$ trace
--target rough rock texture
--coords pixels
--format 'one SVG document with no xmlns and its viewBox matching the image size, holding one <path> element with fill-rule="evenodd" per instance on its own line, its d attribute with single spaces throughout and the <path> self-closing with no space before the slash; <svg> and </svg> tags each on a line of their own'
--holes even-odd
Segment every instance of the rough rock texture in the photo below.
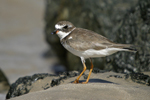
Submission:
<svg viewBox="0 0 150 100">
<path fill-rule="evenodd" d="M 52 87 L 64 84 L 68 85 L 68 83 L 70 83 L 74 81 L 79 74 L 79 72 L 74 72 L 76 71 L 71 72 L 65 72 L 60 74 L 59 76 L 47 74 L 36 74 L 32 76 L 28 76 L 20 78 L 14 83 L 12 84 L 8 93 L 7 94 L 6 98 L 8 99 L 23 95 L 29 93 L 43 90 L 47 90 L 48 88 L 52 88 Z M 148 75 L 146 75 L 142 73 L 123 74 L 116 73 L 108 71 L 103 71 L 96 69 L 94 69 L 90 79 L 89 82 L 90 83 L 99 83 L 97 82 L 104 83 L 121 84 L 125 82 L 135 82 L 143 85 L 140 86 L 150 86 L 150 76 L 149 76 L 150 73 L 147 73 Z M 86 72 L 83 76 L 80 81 L 81 82 L 86 79 L 87 79 L 88 73 L 90 71 L 86 71 Z M 119 80 L 117 79 L 121 79 L 121 81 Z M 104 74 L 101 74 L 102 73 Z"/>
<path fill-rule="evenodd" d="M 134 82 L 140 83 L 141 84 L 145 84 L 149 86 L 150 86 L 150 76 L 148 75 L 146 75 L 142 73 L 131 73 L 126 75 L 126 79 L 128 79 L 128 78 L 132 80 Z"/>
<path fill-rule="evenodd" d="M 150 97 L 148 91 L 149 93 L 149 89 L 145 88 L 141 89 L 143 87 L 138 88 L 130 86 L 122 86 L 115 84 L 103 83 L 97 84 L 91 83 L 89 84 L 84 85 L 82 84 L 73 84 L 63 85 L 49 89 L 45 91 L 42 91 L 29 94 L 21 96 L 16 98 L 12 98 L 11 100 L 46 100 L 81 100 L 149 100 Z"/>
<path fill-rule="evenodd" d="M 7 99 L 18 96 L 28 93 L 33 87 L 32 84 L 38 80 L 42 79 L 48 76 L 54 76 L 56 75 L 44 74 L 36 74 L 32 76 L 27 76 L 19 78 L 16 82 L 12 84 L 8 92 L 6 97 Z"/>
<path fill-rule="evenodd" d="M 99 68 L 102 69 L 112 69 L 117 72 L 124 72 L 124 73 L 141 71 L 150 70 L 150 14 L 150 1 L 148 0 L 112 0 L 93 0 L 95 1 L 87 0 L 70 0 L 72 1 L 65 0 L 57 1 L 47 0 L 46 4 L 45 19 L 46 24 L 45 29 L 45 36 L 47 41 L 55 52 L 57 56 L 58 56 L 61 63 L 62 64 L 67 67 L 68 70 L 73 70 L 82 69 L 80 59 L 66 51 L 61 45 L 59 41 L 59 38 L 55 35 L 51 35 L 50 33 L 54 30 L 54 26 L 58 21 L 63 20 L 67 20 L 73 23 L 75 26 L 89 29 L 94 31 L 100 34 L 105 36 L 111 40 L 118 43 L 132 44 L 138 46 L 136 47 L 138 51 L 136 54 L 127 52 L 120 52 L 108 57 L 94 59 L 94 65 Z"/>
<path fill-rule="evenodd" d="M 105 100 L 149 100 L 150 96 L 149 94 L 150 90 L 148 86 L 147 87 L 148 84 L 143 85 L 143 83 L 141 84 L 136 83 L 132 81 L 133 76 L 135 80 L 140 80 L 138 81 L 149 82 L 145 81 L 150 79 L 150 72 L 145 73 L 148 75 L 146 75 L 141 73 L 137 73 L 136 76 L 117 73 L 111 72 L 101 72 L 103 73 L 97 71 L 97 74 L 93 73 L 92 72 L 91 77 L 88 84 L 74 84 L 70 82 L 72 82 L 77 78 L 78 72 L 74 72 L 62 73 L 59 77 L 57 76 L 53 76 L 46 74 L 42 74 L 37 75 L 35 75 L 40 77 L 40 79 L 34 78 L 32 79 L 34 79 L 31 85 L 32 88 L 29 89 L 29 93 L 24 95 L 23 94 L 19 96 L 13 94 L 14 97 L 10 97 L 11 99 L 9 100 L 52 100 L 50 99 L 57 100 L 76 100 L 74 99 L 83 100 L 98 100 L 100 99 Z M 14 89 L 14 91 L 18 91 L 19 92 L 24 91 L 23 87 L 27 85 L 25 84 L 21 86 L 17 82 L 13 84 L 19 85 L 16 88 L 20 87 L 20 91 L 18 88 L 18 90 Z M 81 77 L 80 82 L 82 82 L 86 79 L 89 72 L 90 71 L 86 71 L 84 75 Z M 44 75 L 45 78 L 41 77 L 41 75 L 43 76 Z M 147 76 L 148 77 L 143 77 L 143 76 Z M 24 78 L 20 78 L 20 79 L 24 79 L 25 77 Z M 29 80 L 30 82 L 30 78 L 28 78 Z M 144 81 L 142 79 L 146 79 L 144 80 Z M 131 77 L 126 77 L 129 76 Z M 22 86 L 22 91 L 21 89 Z"/>
<path fill-rule="evenodd" d="M 62 73 L 61 76 L 59 76 L 48 74 L 42 73 L 44 74 L 36 74 L 32 76 L 27 76 L 19 78 L 16 82 L 12 84 L 7 94 L 6 98 L 8 99 L 18 96 L 29 93 L 30 92 L 36 91 L 45 90 L 54 86 L 56 86 L 60 84 L 62 80 L 67 78 L 76 76 L 79 74 L 75 72 L 69 72 L 67 73 Z"/>
<path fill-rule="evenodd" d="M 121 43 L 127 43 L 136 45 L 138 47 L 136 47 L 138 51 L 136 54 L 123 52 L 116 54 L 115 57 L 108 57 L 109 60 L 112 64 L 113 65 L 117 67 L 114 67 L 117 72 L 120 70 L 122 72 L 126 72 L 131 71 L 129 72 L 135 71 L 133 72 L 142 71 L 146 71 L 150 70 L 150 1 L 148 0 L 139 0 L 138 4 L 129 10 L 125 15 L 122 21 L 122 24 L 116 33 L 116 37 L 115 41 Z"/>
</svg>

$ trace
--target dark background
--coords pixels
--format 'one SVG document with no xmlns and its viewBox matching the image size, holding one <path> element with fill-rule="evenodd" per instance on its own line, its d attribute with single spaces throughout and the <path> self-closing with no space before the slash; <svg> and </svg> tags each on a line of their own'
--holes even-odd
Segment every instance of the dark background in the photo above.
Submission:
<svg viewBox="0 0 150 100">
<path fill-rule="evenodd" d="M 63 0 L 59 1 L 59 0 L 52 1 L 50 0 L 46 0 L 45 23 L 46 23 L 45 30 L 45 38 L 52 49 L 59 58 L 60 63 L 65 66 L 66 66 L 67 70 L 82 70 L 81 63 L 79 58 L 71 54 L 62 47 L 57 36 L 49 34 L 54 30 L 54 26 L 58 21 L 65 20 L 72 22 L 76 27 L 80 27 L 95 31 L 99 34 L 103 35 L 109 39 L 113 41 L 118 43 L 131 44 L 135 45 L 138 52 L 135 54 L 136 53 L 126 52 L 121 52 L 114 54 L 111 56 L 102 58 L 94 59 L 94 63 L 95 67 L 102 69 L 111 70 L 124 73 L 144 71 L 149 71 L 150 69 L 150 1 L 148 0 L 92 0 L 94 1 L 88 0 L 71 0 L 73 1 Z M 89 62 L 86 63 L 89 65 Z"/>
</svg>

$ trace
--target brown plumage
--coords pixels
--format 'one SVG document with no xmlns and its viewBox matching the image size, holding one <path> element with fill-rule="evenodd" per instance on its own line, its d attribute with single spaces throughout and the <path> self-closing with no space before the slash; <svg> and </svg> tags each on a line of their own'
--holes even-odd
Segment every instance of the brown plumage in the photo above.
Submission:
<svg viewBox="0 0 150 100">
<path fill-rule="evenodd" d="M 61 40 L 62 44 L 66 43 L 65 42 L 71 47 L 79 51 L 84 51 L 90 49 L 99 50 L 109 48 L 119 48 L 133 50 L 132 48 L 133 46 L 129 44 L 117 44 L 109 40 L 103 36 L 96 33 L 92 31 L 85 29 L 81 28 L 77 28 L 67 36 Z M 88 41 L 91 40 L 93 41 Z"/>
</svg>

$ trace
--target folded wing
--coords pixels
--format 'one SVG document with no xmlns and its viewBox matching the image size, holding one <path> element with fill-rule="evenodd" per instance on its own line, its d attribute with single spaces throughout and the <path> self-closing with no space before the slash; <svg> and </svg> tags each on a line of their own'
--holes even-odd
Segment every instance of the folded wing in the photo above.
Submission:
<svg viewBox="0 0 150 100">
<path fill-rule="evenodd" d="M 90 49 L 99 50 L 109 48 L 119 48 L 129 50 L 133 51 L 132 50 L 134 49 L 130 48 L 133 46 L 129 44 L 117 44 L 100 35 L 96 33 L 89 30 L 78 28 L 79 29 L 73 30 L 75 31 L 71 33 L 66 39 L 67 40 L 66 42 L 73 48 L 79 51 L 84 51 Z"/>
</svg>

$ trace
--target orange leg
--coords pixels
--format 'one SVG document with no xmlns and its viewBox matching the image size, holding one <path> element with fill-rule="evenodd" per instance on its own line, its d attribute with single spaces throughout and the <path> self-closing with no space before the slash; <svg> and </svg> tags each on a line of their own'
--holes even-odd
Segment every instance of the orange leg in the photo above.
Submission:
<svg viewBox="0 0 150 100">
<path fill-rule="evenodd" d="M 83 64 L 83 68 L 84 67 L 82 72 L 81 73 L 73 83 L 79 83 L 79 79 L 86 70 L 86 67 L 84 59 L 81 58 Z M 89 74 L 87 80 L 84 82 L 81 83 L 84 84 L 88 83 L 90 76 L 92 72 L 93 68 L 94 67 L 91 59 L 90 58 L 91 65 Z"/>
<path fill-rule="evenodd" d="M 88 83 L 90 76 L 92 72 L 93 68 L 94 67 L 91 59 L 90 58 L 91 65 L 89 74 L 87 80 L 84 82 L 81 83 L 84 84 Z"/>
<path fill-rule="evenodd" d="M 83 66 L 83 71 L 81 73 L 73 83 L 79 83 L 79 79 L 86 70 L 85 60 L 82 56 L 81 59 Z"/>
<path fill-rule="evenodd" d="M 84 67 L 82 72 L 81 73 L 73 83 L 79 83 L 79 79 L 86 70 L 86 66 L 84 62 L 83 64 L 83 68 Z"/>
</svg>

